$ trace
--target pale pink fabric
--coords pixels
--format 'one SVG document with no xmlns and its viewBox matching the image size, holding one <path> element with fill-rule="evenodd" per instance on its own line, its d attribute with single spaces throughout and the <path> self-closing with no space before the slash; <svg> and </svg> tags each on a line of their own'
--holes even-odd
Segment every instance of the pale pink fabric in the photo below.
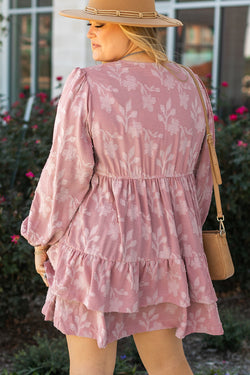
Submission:
<svg viewBox="0 0 250 375">
<path fill-rule="evenodd" d="M 210 279 L 202 243 L 201 229 L 209 209 L 212 187 L 209 157 L 205 136 L 205 121 L 200 99 L 191 77 L 181 68 L 172 63 L 167 63 L 167 69 L 156 64 L 119 61 L 84 69 L 76 68 L 67 79 L 58 108 L 51 152 L 42 173 L 28 217 L 22 224 L 22 234 L 32 245 L 51 244 L 46 269 L 50 286 L 44 308 L 45 319 L 54 321 L 54 325 L 64 333 L 95 338 L 101 348 L 110 342 L 137 332 L 177 327 L 176 335 L 181 338 L 192 332 L 223 333 L 217 310 L 215 293 Z M 212 110 L 205 89 L 201 86 L 209 115 L 210 127 L 214 130 Z"/>
</svg>

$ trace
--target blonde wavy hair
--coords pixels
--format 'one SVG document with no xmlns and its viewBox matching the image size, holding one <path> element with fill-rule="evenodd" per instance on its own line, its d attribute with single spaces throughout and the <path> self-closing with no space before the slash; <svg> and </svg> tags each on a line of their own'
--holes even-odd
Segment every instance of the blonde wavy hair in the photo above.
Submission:
<svg viewBox="0 0 250 375">
<path fill-rule="evenodd" d="M 122 30 L 127 37 L 138 47 L 146 52 L 148 56 L 152 58 L 156 63 L 163 65 L 168 59 L 162 46 L 157 36 L 157 32 L 156 28 L 152 28 L 142 27 L 131 26 L 119 25 Z"/>
</svg>

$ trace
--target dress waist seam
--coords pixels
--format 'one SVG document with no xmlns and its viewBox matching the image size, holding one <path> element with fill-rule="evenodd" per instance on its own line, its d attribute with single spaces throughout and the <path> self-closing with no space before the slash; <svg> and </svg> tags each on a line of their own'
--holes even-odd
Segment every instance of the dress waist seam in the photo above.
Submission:
<svg viewBox="0 0 250 375">
<path fill-rule="evenodd" d="M 169 175 L 164 175 L 146 176 L 120 176 L 102 173 L 102 172 L 95 171 L 94 176 L 106 177 L 108 178 L 120 180 L 147 180 L 162 179 L 166 179 L 188 177 L 194 175 L 194 173 L 192 172 L 187 173 L 183 174 Z"/>
</svg>

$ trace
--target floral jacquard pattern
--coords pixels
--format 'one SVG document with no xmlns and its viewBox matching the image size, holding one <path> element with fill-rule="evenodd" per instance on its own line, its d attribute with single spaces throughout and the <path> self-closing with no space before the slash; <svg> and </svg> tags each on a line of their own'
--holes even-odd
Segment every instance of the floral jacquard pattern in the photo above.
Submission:
<svg viewBox="0 0 250 375">
<path fill-rule="evenodd" d="M 47 320 L 53 320 L 55 326 L 64 333 L 95 338 L 101 348 L 110 342 L 137 332 L 176 327 L 176 335 L 181 338 L 192 332 L 205 332 L 218 335 L 223 332 L 216 305 L 216 297 L 211 281 L 203 248 L 201 229 L 209 210 L 212 186 L 208 148 L 205 139 L 205 124 L 201 102 L 191 77 L 178 65 L 169 62 L 165 68 L 156 64 L 119 61 L 84 69 L 77 68 L 71 74 L 66 83 L 59 103 L 54 132 L 52 149 L 39 181 L 29 215 L 22 224 L 22 234 L 33 245 L 50 244 L 46 266 L 49 289 L 43 312 Z M 209 100 L 201 83 L 211 128 L 214 132 L 213 115 Z"/>
</svg>

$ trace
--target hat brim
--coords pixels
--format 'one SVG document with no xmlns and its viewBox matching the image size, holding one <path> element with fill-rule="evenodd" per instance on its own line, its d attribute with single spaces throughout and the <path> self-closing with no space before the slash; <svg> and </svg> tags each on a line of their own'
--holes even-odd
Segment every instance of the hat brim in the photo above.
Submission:
<svg viewBox="0 0 250 375">
<path fill-rule="evenodd" d="M 165 16 L 160 14 L 155 18 L 145 18 L 147 19 L 139 18 L 129 18 L 125 17 L 109 16 L 105 15 L 105 16 L 90 14 L 83 10 L 77 9 L 71 9 L 67 10 L 63 10 L 59 12 L 60 15 L 65 17 L 82 20 L 91 20 L 103 22 L 107 22 L 124 25 L 128 26 L 147 27 L 172 27 L 183 26 L 182 22 L 179 20 Z"/>
</svg>

